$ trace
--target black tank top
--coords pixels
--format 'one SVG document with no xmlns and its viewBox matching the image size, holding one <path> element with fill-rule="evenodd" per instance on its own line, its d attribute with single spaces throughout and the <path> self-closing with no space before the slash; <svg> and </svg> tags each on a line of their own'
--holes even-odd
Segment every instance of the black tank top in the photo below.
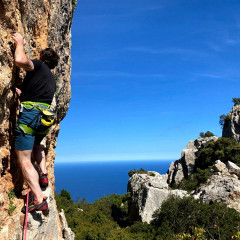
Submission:
<svg viewBox="0 0 240 240">
<path fill-rule="evenodd" d="M 34 70 L 32 71 L 27 71 L 26 77 L 24 78 L 23 83 L 21 98 L 22 103 L 24 101 L 41 102 L 51 104 L 54 94 L 56 90 L 56 85 L 54 77 L 52 73 L 46 64 L 43 63 L 39 60 L 32 60 L 32 61 L 34 65 Z"/>
</svg>

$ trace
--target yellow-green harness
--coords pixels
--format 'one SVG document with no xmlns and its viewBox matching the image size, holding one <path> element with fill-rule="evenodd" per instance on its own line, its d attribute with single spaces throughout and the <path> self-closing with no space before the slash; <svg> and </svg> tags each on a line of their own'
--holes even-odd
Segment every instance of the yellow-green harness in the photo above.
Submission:
<svg viewBox="0 0 240 240">
<path fill-rule="evenodd" d="M 34 135 L 35 134 L 44 135 L 42 134 L 47 134 L 51 126 L 53 125 L 54 121 L 55 114 L 49 109 L 50 107 L 50 105 L 46 103 L 36 102 L 27 101 L 21 103 L 23 107 L 24 107 L 27 109 L 34 109 L 39 110 L 39 114 L 27 125 L 26 124 L 18 123 L 17 129 L 21 130 L 24 134 Z M 30 127 L 30 126 L 36 119 L 40 114 L 41 116 L 41 125 L 47 127 L 48 127 L 45 131 L 39 132 Z M 42 106 L 46 106 L 46 108 L 44 107 L 40 107 Z"/>
</svg>

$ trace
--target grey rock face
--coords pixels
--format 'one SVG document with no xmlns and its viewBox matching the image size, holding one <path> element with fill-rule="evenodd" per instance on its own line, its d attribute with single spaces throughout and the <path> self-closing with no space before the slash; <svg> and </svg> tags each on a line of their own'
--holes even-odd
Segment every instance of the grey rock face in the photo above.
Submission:
<svg viewBox="0 0 240 240">
<path fill-rule="evenodd" d="M 237 106 L 233 106 L 231 110 L 228 114 L 231 118 L 230 122 L 226 124 L 224 124 L 222 135 L 222 137 L 230 137 L 236 139 L 240 144 L 240 105 L 235 105 Z"/>
<path fill-rule="evenodd" d="M 62 208 L 59 214 L 60 219 L 61 223 L 62 230 L 63 236 L 64 239 L 67 240 L 73 240 L 75 239 L 75 235 L 68 226 L 65 216 L 64 211 Z"/>
<path fill-rule="evenodd" d="M 196 157 L 196 152 L 198 151 L 207 145 L 207 143 L 213 141 L 217 141 L 218 137 L 214 136 L 213 137 L 199 138 L 194 141 L 190 141 L 186 147 L 182 152 L 181 155 L 181 159 L 177 160 L 173 163 L 171 165 L 168 171 L 168 182 L 170 185 L 174 183 L 180 183 L 183 178 L 188 176 L 193 173 Z"/>
<path fill-rule="evenodd" d="M 129 205 L 129 214 L 131 218 L 136 220 L 139 219 L 143 221 L 148 223 L 152 220 L 152 216 L 155 210 L 159 209 L 164 201 L 171 195 L 176 195 L 182 197 L 188 194 L 187 192 L 182 190 L 169 190 L 167 182 L 168 174 L 160 175 L 159 173 L 150 171 L 149 174 L 134 174 L 129 180 L 128 186 L 128 190 L 131 194 L 131 202 Z M 155 176 L 150 176 L 153 175 Z"/>
<path fill-rule="evenodd" d="M 240 176 L 240 167 L 239 167 L 235 164 L 229 161 L 228 161 L 226 165 L 226 166 L 228 169 L 229 173 L 233 174 L 237 174 L 235 175 Z"/>
<path fill-rule="evenodd" d="M 28 213 L 27 230 L 27 239 L 44 240 L 48 239 L 55 240 L 74 240 L 74 235 L 68 227 L 64 214 L 64 212 L 58 213 L 51 186 L 49 186 L 43 193 L 44 196 L 47 196 L 47 200 L 49 208 L 48 213 L 44 213 L 40 211 L 36 212 Z M 2 226 L 2 230 L 0 232 L 0 240 L 19 240 L 23 239 L 24 232 L 22 231 L 24 222 L 24 217 L 25 215 L 19 212 L 13 216 L 6 225 Z M 62 226 L 62 232 L 58 227 L 58 222 L 59 214 L 61 220 Z M 66 232 L 69 234 L 61 235 Z"/>
<path fill-rule="evenodd" d="M 221 174 L 219 173 L 215 175 L 214 175 L 208 180 L 207 184 L 200 186 L 198 190 L 198 194 L 195 195 L 204 201 L 208 203 L 213 202 L 225 203 L 228 206 L 237 210 L 238 211 L 240 211 L 240 183 L 239 179 L 235 176 L 228 173 Z"/>
</svg>

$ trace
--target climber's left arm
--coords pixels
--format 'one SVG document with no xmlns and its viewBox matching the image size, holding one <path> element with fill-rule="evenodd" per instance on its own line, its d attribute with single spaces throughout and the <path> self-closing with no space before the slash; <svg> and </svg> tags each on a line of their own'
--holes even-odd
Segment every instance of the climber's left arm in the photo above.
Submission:
<svg viewBox="0 0 240 240">
<path fill-rule="evenodd" d="M 18 67 L 22 68 L 27 71 L 32 71 L 34 70 L 34 66 L 32 61 L 29 59 L 25 53 L 24 48 L 25 40 L 20 33 L 16 33 L 12 35 L 16 45 L 15 54 L 15 63 Z"/>
</svg>

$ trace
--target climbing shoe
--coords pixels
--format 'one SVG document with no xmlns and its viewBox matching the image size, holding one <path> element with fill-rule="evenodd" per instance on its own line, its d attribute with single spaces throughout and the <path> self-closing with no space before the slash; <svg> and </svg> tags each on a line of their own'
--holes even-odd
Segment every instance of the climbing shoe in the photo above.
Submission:
<svg viewBox="0 0 240 240">
<path fill-rule="evenodd" d="M 41 187 L 47 187 L 48 185 L 48 177 L 47 173 L 45 174 L 44 175 L 41 171 L 39 178 L 39 182 Z"/>
<path fill-rule="evenodd" d="M 39 211 L 44 211 L 48 210 L 48 204 L 46 200 L 47 200 L 47 197 L 44 197 L 42 203 L 38 204 L 34 203 L 36 202 L 34 201 L 30 203 L 29 204 L 28 208 L 28 212 Z M 26 212 L 26 206 L 24 206 L 21 211 L 25 214 Z"/>
</svg>

